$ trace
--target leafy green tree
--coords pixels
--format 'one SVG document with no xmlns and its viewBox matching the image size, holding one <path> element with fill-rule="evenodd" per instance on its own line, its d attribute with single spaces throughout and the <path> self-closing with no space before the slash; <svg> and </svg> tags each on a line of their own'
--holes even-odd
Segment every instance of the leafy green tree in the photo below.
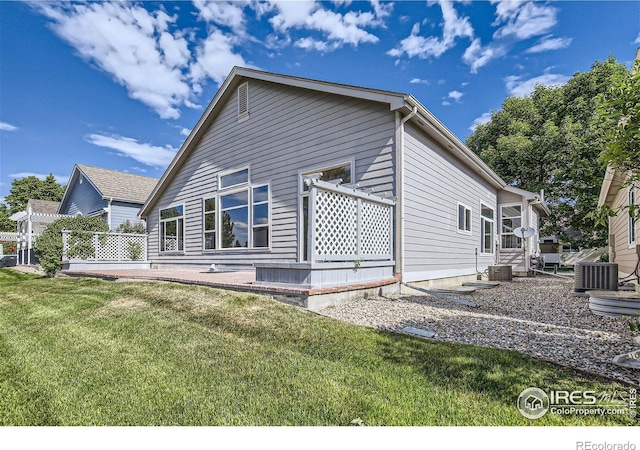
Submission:
<svg viewBox="0 0 640 450">
<path fill-rule="evenodd" d="M 29 199 L 33 199 L 55 201 L 60 201 L 64 194 L 64 187 L 57 183 L 53 174 L 49 174 L 43 181 L 35 176 L 29 176 L 13 180 L 9 195 L 5 196 L 5 202 L 9 207 L 10 214 L 22 211 L 26 208 L 27 203 Z"/>
<path fill-rule="evenodd" d="M 5 204 L 0 204 L 0 231 L 11 232 L 16 232 L 16 223 L 10 219 L 11 213 L 10 215 L 9 210 Z"/>
<path fill-rule="evenodd" d="M 233 230 L 234 224 L 231 220 L 230 216 L 227 212 L 223 212 L 222 217 L 222 248 L 230 248 L 234 246 L 240 246 L 233 243 L 237 241 L 236 236 Z"/>
<path fill-rule="evenodd" d="M 537 85 L 530 97 L 508 97 L 504 102 L 501 110 L 493 112 L 490 122 L 477 127 L 473 134 L 467 138 L 467 145 L 495 170 L 508 184 L 535 192 L 545 189 L 545 198 L 551 210 L 551 216 L 542 222 L 541 235 L 557 235 L 563 242 L 570 243 L 575 247 L 591 247 L 605 245 L 607 232 L 595 229 L 595 221 L 591 213 L 596 207 L 601 183 L 605 170 L 598 157 L 605 139 L 604 125 L 595 120 L 598 96 L 608 91 L 628 70 L 610 56 L 606 61 L 594 63 L 590 71 L 582 73 L 578 72 L 563 86 L 550 87 Z"/>
<path fill-rule="evenodd" d="M 81 258 L 84 258 L 93 253 L 94 249 L 91 239 L 92 232 L 105 232 L 110 230 L 108 226 L 100 217 L 89 217 L 78 216 L 59 219 L 48 225 L 44 232 L 39 236 L 34 245 L 34 249 L 35 253 L 38 258 L 43 269 L 49 277 L 54 276 L 61 268 L 63 252 L 62 230 L 69 230 L 75 232 L 70 235 L 70 244 L 69 255 Z"/>
<path fill-rule="evenodd" d="M 143 222 L 138 221 L 138 222 L 133 223 L 127 219 L 126 221 L 119 225 L 115 232 L 121 233 L 144 234 L 146 233 L 146 228 Z"/>
</svg>

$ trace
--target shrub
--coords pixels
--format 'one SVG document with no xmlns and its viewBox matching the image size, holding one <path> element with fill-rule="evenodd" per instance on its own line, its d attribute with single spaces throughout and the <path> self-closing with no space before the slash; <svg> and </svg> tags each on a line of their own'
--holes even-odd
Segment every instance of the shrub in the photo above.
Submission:
<svg viewBox="0 0 640 450">
<path fill-rule="evenodd" d="M 115 232 L 121 233 L 125 233 L 146 234 L 146 225 L 142 222 L 137 222 L 133 223 L 128 220 L 119 225 Z"/>
<path fill-rule="evenodd" d="M 39 236 L 34 245 L 34 250 L 45 273 L 50 277 L 54 276 L 61 266 L 63 247 L 61 230 L 69 230 L 75 232 L 70 235 L 70 255 L 82 258 L 85 258 L 93 253 L 94 249 L 91 241 L 87 240 L 87 236 L 86 232 L 105 232 L 109 230 L 108 225 L 101 219 L 97 217 L 87 217 L 77 216 L 75 217 L 65 218 L 59 219 L 47 226 L 46 230 Z"/>
<path fill-rule="evenodd" d="M 142 259 L 143 249 L 142 245 L 138 242 L 128 241 L 124 250 L 125 256 L 130 259 L 134 261 Z"/>
</svg>

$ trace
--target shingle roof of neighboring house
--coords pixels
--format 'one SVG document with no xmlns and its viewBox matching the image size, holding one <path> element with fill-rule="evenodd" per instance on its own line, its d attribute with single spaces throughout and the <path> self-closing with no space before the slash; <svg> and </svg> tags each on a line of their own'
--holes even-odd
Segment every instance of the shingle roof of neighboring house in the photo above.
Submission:
<svg viewBox="0 0 640 450">
<path fill-rule="evenodd" d="M 116 200 L 144 204 L 158 181 L 158 179 L 122 172 L 89 166 L 81 164 L 76 164 L 73 171 L 77 168 L 93 185 L 105 199 L 112 198 Z"/>
<path fill-rule="evenodd" d="M 27 210 L 30 206 L 33 213 L 52 214 L 56 214 L 59 208 L 60 202 L 44 200 L 29 199 L 27 206 Z"/>
</svg>

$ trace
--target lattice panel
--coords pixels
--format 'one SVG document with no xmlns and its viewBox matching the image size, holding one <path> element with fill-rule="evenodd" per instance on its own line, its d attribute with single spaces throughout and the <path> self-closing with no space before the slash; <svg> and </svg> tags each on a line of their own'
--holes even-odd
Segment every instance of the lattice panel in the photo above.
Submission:
<svg viewBox="0 0 640 450">
<path fill-rule="evenodd" d="M 362 210 L 360 243 L 362 256 L 373 255 L 391 255 L 391 239 L 390 241 L 391 232 L 390 228 L 391 224 L 391 212 L 392 210 L 390 206 L 372 202 L 362 201 L 361 212 Z"/>
<path fill-rule="evenodd" d="M 118 246 L 119 242 L 119 236 L 115 235 L 106 234 L 102 234 L 96 239 L 94 239 L 95 250 L 96 260 L 104 261 L 119 260 L 119 250 Z"/>
<path fill-rule="evenodd" d="M 357 251 L 357 199 L 339 193 L 321 190 L 317 190 L 316 205 L 314 255 L 325 256 L 356 255 Z"/>
</svg>

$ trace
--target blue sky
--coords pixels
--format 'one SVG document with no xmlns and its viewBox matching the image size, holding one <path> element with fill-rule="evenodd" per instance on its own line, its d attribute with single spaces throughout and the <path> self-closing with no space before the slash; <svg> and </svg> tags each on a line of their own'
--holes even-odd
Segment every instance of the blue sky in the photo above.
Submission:
<svg viewBox="0 0 640 450">
<path fill-rule="evenodd" d="M 413 94 L 463 141 L 478 121 L 486 121 L 492 110 L 498 110 L 507 95 L 525 96 L 538 84 L 562 84 L 577 71 L 588 71 L 593 63 L 612 55 L 629 66 L 640 43 L 640 1 L 563 1 L 541 2 L 517 1 L 251 1 L 243 1 L 105 2 L 22 2 L 0 1 L 0 200 L 9 192 L 11 181 L 18 176 L 54 174 L 64 185 L 75 162 L 155 177 L 159 177 L 234 64 L 268 71 Z"/>
</svg>

